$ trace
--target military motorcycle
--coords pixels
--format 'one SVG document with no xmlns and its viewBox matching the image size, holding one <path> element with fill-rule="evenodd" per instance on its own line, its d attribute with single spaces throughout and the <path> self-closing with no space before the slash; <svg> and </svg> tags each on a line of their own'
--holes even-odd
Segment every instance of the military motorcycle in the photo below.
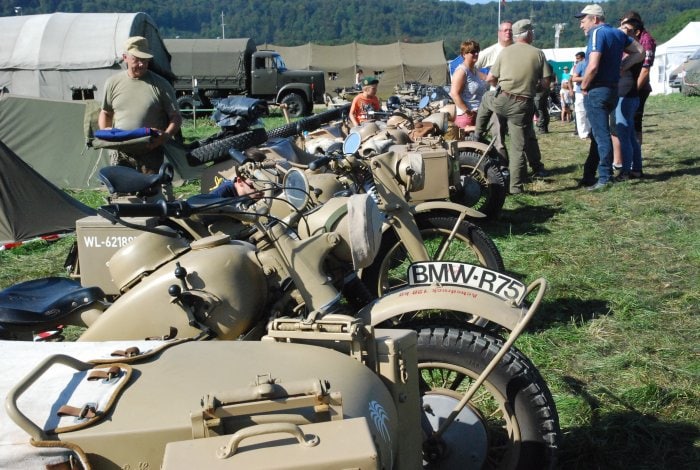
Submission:
<svg viewBox="0 0 700 470">
<path fill-rule="evenodd" d="M 369 194 L 339 196 L 309 210 L 310 190 L 303 171 L 289 169 L 284 177 L 282 198 L 267 195 L 258 200 L 196 196 L 189 201 L 107 205 L 102 210 L 116 220 L 126 217 L 158 217 L 160 223 L 112 256 L 109 269 L 122 294 L 106 310 L 91 288 L 78 288 L 43 310 L 52 321 L 83 322 L 89 326 L 78 342 L 175 338 L 175 345 L 193 339 L 259 339 L 266 335 L 284 343 L 313 343 L 313 334 L 326 333 L 327 343 L 367 362 L 383 347 L 388 359 L 376 359 L 382 368 L 389 365 L 402 384 L 414 379 L 425 402 L 418 407 L 408 391 L 390 389 L 393 405 L 414 410 L 395 414 L 410 420 L 386 435 L 389 448 L 374 449 L 377 455 L 389 453 L 392 457 L 372 457 L 374 468 L 453 468 L 462 466 L 463 458 L 486 465 L 537 468 L 553 463 L 559 435 L 555 407 L 545 384 L 532 364 L 511 346 L 539 307 L 547 284 L 541 279 L 527 287 L 513 278 L 479 266 L 447 261 L 414 262 L 408 269 L 406 285 L 360 307 L 366 299 L 347 265 L 360 269 L 372 261 L 379 245 L 376 235 L 383 218 Z M 172 442 L 227 435 L 214 444 L 216 448 L 228 446 L 221 459 L 232 458 L 252 435 L 301 432 L 292 427 L 279 428 L 277 421 L 290 422 L 307 432 L 302 419 L 278 415 L 276 406 L 292 397 L 321 396 L 312 410 L 324 414 L 324 393 L 300 391 L 288 383 L 305 377 L 325 355 L 315 349 L 297 354 L 290 348 L 266 352 L 262 347 L 208 346 L 175 346 L 152 363 L 151 371 L 136 367 L 131 375 L 149 386 L 131 385 L 120 392 L 125 401 L 108 408 L 72 405 L 61 414 L 89 422 L 88 426 L 61 425 L 46 432 L 27 422 L 20 411 L 9 412 L 41 447 L 69 447 L 83 460 L 107 468 L 139 462 L 192 467 L 194 460 L 183 460 L 182 453 L 204 459 L 202 451 L 190 449 L 205 442 L 184 443 L 184 449 L 167 451 Z M 379 397 L 384 393 L 353 376 L 340 360 L 322 370 L 336 370 L 332 376 L 320 371 L 323 384 L 347 380 L 359 388 L 357 410 L 327 411 L 331 416 L 356 417 L 368 423 L 391 403 L 373 406 L 363 397 Z M 419 372 L 411 373 L 413 359 L 393 344 L 404 344 L 403 338 L 386 339 L 387 346 L 362 346 L 347 334 L 365 331 L 364 326 L 396 325 L 414 328 L 418 336 L 416 351 Z M 438 318 L 413 316 L 414 312 L 437 309 L 482 317 L 512 331 L 506 341 L 474 327 L 457 328 Z M 182 218 L 189 230 L 225 223 L 224 218 L 252 233 L 231 241 L 230 228 L 192 240 L 179 234 L 178 224 L 165 224 Z M 33 292 L 16 289 L 13 300 L 0 313 L 21 315 L 21 308 L 36 300 Z M 217 398 L 204 407 L 199 419 L 190 404 L 205 395 Z M 272 371 L 269 379 L 261 378 L 247 393 L 243 389 L 261 369 Z M 182 408 L 189 418 L 183 430 L 180 415 L 172 421 L 161 417 Z M 335 449 L 313 458 L 322 468 L 335 467 L 328 459 Z M 31 378 L 9 394 L 11 404 L 30 386 Z M 403 433 L 423 428 L 423 446 Z M 157 418 L 148 404 L 153 396 L 162 397 Z M 238 366 L 246 368 L 245 378 L 210 371 L 236 371 Z M 263 452 L 264 465 L 279 467 L 279 461 Z M 331 432 L 356 434 L 349 428 L 337 424 Z M 123 374 L 101 370 L 107 382 Z M 369 443 L 380 436 L 377 431 L 363 432 Z M 276 395 L 274 384 L 282 383 L 287 395 Z M 234 423 L 276 425 L 262 429 Z M 256 448 L 278 447 L 265 439 Z M 135 351 L 125 347 L 120 362 Z M 283 448 L 282 460 L 295 461 Z M 29 376 L 37 378 L 44 365 Z M 209 469 L 209 460 L 196 460 Z M 180 386 L 163 378 L 181 380 Z M 427 412 L 416 419 L 416 409 Z M 536 295 L 530 306 L 524 299 Z M 169 351 L 180 351 L 166 360 Z"/>
<path fill-rule="evenodd" d="M 254 169 L 246 172 L 246 161 L 270 162 L 304 171 L 309 183 L 311 199 L 316 204 L 325 203 L 337 195 L 369 192 L 389 222 L 383 226 L 382 245 L 374 263 L 362 271 L 361 276 L 371 290 L 379 295 L 401 284 L 405 273 L 405 266 L 411 261 L 448 259 L 480 264 L 496 271 L 504 271 L 503 261 L 494 243 L 482 229 L 473 223 L 484 216 L 476 210 L 449 201 L 422 201 L 421 195 L 433 189 L 422 189 L 428 184 L 426 175 L 436 176 L 437 170 L 429 171 L 433 149 L 428 146 L 392 145 L 398 139 L 388 138 L 380 140 L 373 134 L 373 140 L 362 142 L 362 134 L 354 132 L 346 136 L 342 149 L 335 142 L 336 148 L 312 155 L 301 150 L 285 139 L 256 148 L 254 152 L 239 154 L 235 162 L 212 167 L 202 178 L 203 185 L 215 187 L 222 178 L 243 171 L 246 178 L 259 179 L 262 173 Z M 266 173 L 265 178 L 278 182 L 284 170 L 275 174 Z"/>
<path fill-rule="evenodd" d="M 441 87 L 438 91 L 422 97 L 416 106 L 405 96 L 392 96 L 387 101 L 393 103 L 389 108 L 396 127 L 411 129 L 418 123 L 429 124 L 432 128 L 429 137 L 441 136 L 444 140 L 444 145 L 449 153 L 449 158 L 454 161 L 454 169 L 450 184 L 454 186 L 450 194 L 451 199 L 479 210 L 491 218 L 497 216 L 503 206 L 507 192 L 508 170 L 499 160 L 498 154 L 493 148 L 495 140 L 487 143 L 480 142 L 464 131 L 455 127 L 452 123 L 455 114 L 454 105 L 449 97 Z"/>
</svg>

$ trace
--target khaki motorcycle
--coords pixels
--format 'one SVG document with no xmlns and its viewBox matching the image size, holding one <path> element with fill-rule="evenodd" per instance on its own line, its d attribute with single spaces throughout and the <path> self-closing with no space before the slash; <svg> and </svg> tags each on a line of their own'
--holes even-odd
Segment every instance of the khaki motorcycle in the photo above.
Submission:
<svg viewBox="0 0 700 470">
<path fill-rule="evenodd" d="M 6 410 L 11 419 L 32 438 L 32 445 L 40 451 L 69 454 L 84 468 L 122 468 L 135 465 L 174 468 L 458 468 L 471 465 L 490 468 L 546 468 L 553 465 L 559 437 L 557 417 L 551 394 L 533 364 L 512 346 L 542 302 L 546 285 L 543 278 L 526 287 L 516 280 L 478 266 L 452 262 L 414 263 L 409 269 L 407 286 L 376 300 L 356 312 L 345 303 L 334 268 L 343 260 L 362 266 L 375 254 L 373 221 L 382 220 L 369 195 L 354 195 L 335 207 L 323 206 L 307 214 L 302 210 L 309 202 L 302 172 L 290 171 L 285 178 L 286 198 L 266 198 L 244 207 L 214 198 L 199 198 L 188 203 L 128 204 L 104 208 L 128 214 L 163 211 L 172 217 L 227 215 L 256 223 L 256 236 L 273 248 L 257 252 L 250 244 L 212 235 L 191 243 L 186 253 L 178 252 L 185 245 L 171 244 L 171 253 L 179 253 L 122 295 L 83 335 L 82 340 L 123 339 L 141 343 L 144 353 L 123 341 L 111 357 L 84 362 L 67 355 L 50 355 L 7 393 Z M 452 328 L 435 320 L 412 332 L 373 328 L 412 310 L 444 307 L 467 314 L 481 312 L 491 321 L 507 324 L 513 330 L 507 341 L 475 329 Z M 74 391 L 34 383 L 57 363 L 77 370 L 66 379 Z M 166 330 L 182 339 L 142 344 L 142 335 Z M 18 403 L 32 387 L 44 400 L 24 399 L 25 406 L 40 402 L 41 419 Z M 344 204 L 349 214 L 348 223 L 327 229 L 328 215 L 339 211 Z M 299 211 L 284 219 L 274 218 L 275 204 L 293 203 Z M 251 339 L 262 336 L 263 342 L 191 342 L 206 337 Z M 255 306 L 264 307 L 266 325 L 256 332 Z M 134 273 L 124 263 L 114 273 Z M 150 238 L 167 236 L 165 232 L 145 234 Z M 529 307 L 524 303 L 529 294 L 536 296 Z M 285 292 L 285 283 L 298 286 Z M 154 259 L 146 251 L 137 254 Z"/>
<path fill-rule="evenodd" d="M 139 216 L 196 219 L 202 224 L 219 223 L 224 216 L 254 229 L 246 242 L 220 234 L 189 241 L 167 226 L 158 226 L 123 249 L 110 260 L 110 272 L 123 293 L 106 311 L 96 302 L 91 302 L 89 289 L 79 289 L 44 312 L 58 321 L 85 322 L 89 327 L 79 341 L 140 340 L 146 337 L 194 339 L 257 339 L 282 329 L 281 341 L 310 340 L 304 333 L 323 331 L 322 321 L 330 322 L 329 337 L 333 343 L 340 341 L 356 321 L 369 326 L 387 324 L 420 310 L 442 309 L 482 317 L 513 330 L 507 341 L 475 328 L 454 328 L 436 318 L 410 325 L 417 329 L 418 390 L 425 398 L 424 451 L 425 468 L 455 468 L 454 453 L 473 444 L 479 449 L 468 456 L 488 465 L 539 467 L 553 461 L 558 439 L 556 411 L 546 385 L 530 362 L 511 346 L 541 303 L 545 285 L 543 279 L 527 287 L 513 278 L 478 266 L 446 261 L 411 264 L 405 285 L 357 310 L 352 296 L 354 279 L 345 269 L 349 262 L 358 270 L 372 261 L 379 244 L 376 234 L 383 218 L 369 194 L 338 197 L 308 211 L 309 191 L 304 172 L 290 169 L 284 178 L 284 197 L 265 197 L 256 202 L 196 196 L 187 202 L 144 204 L 116 204 L 103 208 L 117 218 Z M 162 391 L 178 388 L 160 378 L 177 366 L 177 376 L 189 385 L 203 383 L 195 371 L 234 369 L 239 358 L 204 347 L 185 351 L 171 362 L 152 365 L 158 372 L 136 374 L 152 377 L 152 385 L 134 394 L 124 409 L 125 422 L 112 413 L 109 423 L 122 422 L 98 428 L 111 437 L 98 446 L 94 428 L 65 436 L 67 441 L 90 454 L 110 453 L 99 465 L 126 464 L 134 456 L 149 462 L 159 462 L 156 457 L 171 440 L 189 439 L 166 424 L 164 431 L 153 431 L 153 446 L 143 432 L 129 432 L 138 404 Z M 233 389 L 237 398 L 239 389 L 213 379 L 196 393 Z M 191 411 L 190 401 L 175 393 L 172 403 L 164 397 L 164 411 L 184 406 Z M 395 351 L 403 381 L 410 375 L 411 361 Z M 254 351 L 241 356 L 241 362 L 257 364 Z M 282 218 L 273 215 L 291 204 L 296 210 Z M 403 464 L 382 460 L 384 468 L 406 468 Z M 360 358 L 366 355 L 358 345 L 347 348 Z M 407 394 L 394 395 L 395 403 L 410 402 Z M 536 290 L 536 298 L 528 308 L 524 297 Z M 207 406 L 206 418 L 224 419 Z M 281 370 L 296 371 L 289 362 L 281 361 Z M 47 438 L 29 425 L 35 440 Z M 239 401 L 225 398 L 215 402 L 234 405 Z M 222 435 L 240 429 L 223 425 Z M 310 366 L 301 354 L 294 363 Z M 446 421 L 454 423 L 455 432 L 447 432 Z M 212 425 L 201 425 L 205 438 Z M 329 367 L 344 372 L 341 362 Z M 347 212 L 347 218 L 338 219 L 337 214 Z M 118 441 L 119 429 L 126 440 Z M 259 427 L 242 434 L 259 432 Z"/>
</svg>

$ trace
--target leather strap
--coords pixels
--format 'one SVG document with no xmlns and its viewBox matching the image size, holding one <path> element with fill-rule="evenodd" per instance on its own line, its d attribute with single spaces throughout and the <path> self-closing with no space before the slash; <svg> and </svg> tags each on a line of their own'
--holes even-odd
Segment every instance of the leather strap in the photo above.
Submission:
<svg viewBox="0 0 700 470">
<path fill-rule="evenodd" d="M 96 369 L 91 371 L 88 375 L 87 379 L 88 381 L 101 380 L 110 380 L 117 377 L 121 374 L 121 369 L 117 366 L 113 366 L 107 369 Z"/>
<path fill-rule="evenodd" d="M 97 414 L 96 409 L 94 404 L 87 404 L 80 408 L 68 405 L 62 405 L 57 412 L 58 417 L 68 416 L 76 417 L 82 419 L 87 419 L 94 418 Z"/>
</svg>

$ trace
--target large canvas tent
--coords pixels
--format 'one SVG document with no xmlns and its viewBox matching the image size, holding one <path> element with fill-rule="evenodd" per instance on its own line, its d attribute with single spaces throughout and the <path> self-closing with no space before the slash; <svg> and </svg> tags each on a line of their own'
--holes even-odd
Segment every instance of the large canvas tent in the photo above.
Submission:
<svg viewBox="0 0 700 470">
<path fill-rule="evenodd" d="M 689 56 L 693 54 L 700 46 L 700 22 L 690 22 L 677 34 L 672 38 L 666 42 L 657 46 L 654 65 L 650 68 L 650 81 L 652 88 L 652 94 L 669 94 L 674 90 L 669 85 L 668 79 L 672 71 L 682 63 Z"/>
<path fill-rule="evenodd" d="M 151 68 L 163 76 L 171 76 L 169 56 L 153 20 L 146 13 L 52 13 L 54 14 L 0 17 L 0 89 L 13 94 L 64 100 L 83 99 L 90 96 L 100 100 L 103 95 L 103 86 L 107 78 L 125 66 L 122 62 L 123 45 L 128 37 L 137 35 L 147 37 L 154 55 Z"/>
<path fill-rule="evenodd" d="M 44 15 L 34 15 L 0 18 L 0 90 L 4 91 L 0 96 L 0 140 L 43 176 L 58 187 L 79 189 L 100 187 L 96 170 L 109 164 L 106 150 L 99 151 L 85 145 L 95 127 L 104 85 L 107 78 L 125 67 L 121 58 L 124 44 L 129 36 L 140 35 L 147 38 L 154 54 L 152 69 L 164 76 L 171 77 L 170 58 L 153 20 L 144 13 L 55 13 Z M 202 172 L 187 166 L 183 149 L 173 144 L 166 151 L 178 174 L 185 179 L 195 178 Z"/>
<path fill-rule="evenodd" d="M 101 184 L 97 175 L 100 168 L 110 165 L 107 149 L 95 149 L 87 145 L 87 137 L 96 126 L 97 113 L 100 105 L 94 100 L 80 101 L 66 101 L 7 94 L 0 96 L 0 139 L 35 170 L 59 188 L 81 189 L 98 188 Z M 199 177 L 202 169 L 190 167 L 187 163 L 184 148 L 171 140 L 166 147 L 166 155 L 181 179 L 193 179 Z"/>
<path fill-rule="evenodd" d="M 278 51 L 289 68 L 315 70 L 325 71 L 325 84 L 327 90 L 354 85 L 356 69 L 362 69 L 365 75 L 374 75 L 380 77 L 379 92 L 382 95 L 392 94 L 395 85 L 413 81 L 438 85 L 445 85 L 448 81 L 448 72 L 442 41 L 419 44 L 400 42 L 383 45 L 368 45 L 355 42 L 336 46 L 327 46 L 310 43 L 304 45 L 289 47 L 266 44 L 260 45 L 257 49 L 270 49 Z"/>
<path fill-rule="evenodd" d="M 20 158 L 0 140 L 0 163 L 2 170 L 0 174 L 0 246 L 51 234 L 56 234 L 74 230 L 76 220 L 94 213 L 92 209 L 72 198 L 42 177 Z"/>
</svg>

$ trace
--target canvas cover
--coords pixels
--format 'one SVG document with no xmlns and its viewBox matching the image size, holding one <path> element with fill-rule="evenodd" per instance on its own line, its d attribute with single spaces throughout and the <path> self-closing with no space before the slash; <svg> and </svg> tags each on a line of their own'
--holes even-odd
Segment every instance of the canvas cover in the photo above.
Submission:
<svg viewBox="0 0 700 470">
<path fill-rule="evenodd" d="M 0 139 L 17 155 L 45 178 L 59 188 L 68 189 L 96 189 L 102 187 L 97 175 L 100 168 L 109 165 L 108 150 L 93 149 L 87 145 L 87 138 L 97 126 L 96 122 L 100 104 L 93 100 L 83 101 L 68 101 L 10 95 L 0 95 Z M 166 157 L 174 165 L 179 181 L 198 178 L 203 170 L 188 166 L 185 155 L 185 149 L 172 140 L 166 147 Z"/>
<path fill-rule="evenodd" d="M 354 86 L 356 69 L 362 69 L 365 75 L 372 75 L 380 77 L 379 94 L 384 96 L 392 94 L 395 86 L 411 81 L 444 85 L 448 83 L 447 63 L 442 40 L 434 42 L 418 44 L 401 42 L 383 45 L 369 45 L 356 43 L 334 46 L 327 46 L 310 43 L 301 46 L 287 47 L 270 44 L 263 44 L 257 49 L 270 49 L 279 52 L 289 68 L 313 70 L 321 70 L 325 72 L 325 85 L 328 90 Z"/>
<path fill-rule="evenodd" d="M 154 56 L 151 69 L 168 78 L 172 78 L 170 59 L 153 19 L 145 13 L 54 13 L 52 14 L 0 17 L 0 74 L 0 90 L 16 94 L 72 101 L 75 89 L 91 89 L 94 93 L 94 99 L 101 100 L 104 92 L 103 87 L 107 78 L 125 67 L 121 58 L 125 41 L 128 37 L 137 35 L 146 37 Z"/>
<path fill-rule="evenodd" d="M 61 190 L 37 173 L 0 140 L 0 209 L 0 246 L 47 235 L 74 231 L 76 219 L 94 214 L 94 210 L 84 205 Z"/>
<path fill-rule="evenodd" d="M 657 46 L 654 65 L 650 68 L 650 81 L 652 88 L 652 94 L 669 94 L 675 90 L 669 86 L 669 76 L 686 58 L 694 53 L 700 46 L 700 22 L 689 22 L 681 31 L 672 38 L 666 42 Z"/>
<path fill-rule="evenodd" d="M 248 38 L 238 39 L 165 39 L 164 43 L 171 57 L 172 72 L 179 78 L 191 76 L 219 76 L 236 77 L 240 79 L 241 88 L 245 88 L 246 78 L 246 71 L 250 69 L 249 58 L 256 49 L 254 42 Z"/>
</svg>

